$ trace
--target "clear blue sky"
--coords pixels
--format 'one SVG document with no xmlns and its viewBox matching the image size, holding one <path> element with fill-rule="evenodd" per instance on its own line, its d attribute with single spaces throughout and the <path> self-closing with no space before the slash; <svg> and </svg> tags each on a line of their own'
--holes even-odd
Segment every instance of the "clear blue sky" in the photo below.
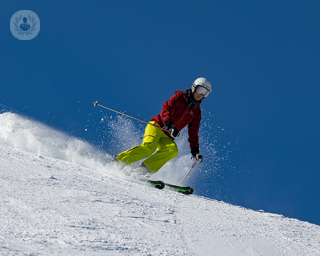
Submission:
<svg viewBox="0 0 320 256">
<path fill-rule="evenodd" d="M 0 1 L 1 45 L 0 103 L 6 109 L 28 116 L 93 143 L 99 143 L 99 132 L 84 132 L 100 116 L 92 106 L 91 101 L 97 100 L 108 106 L 148 120 L 160 112 L 162 104 L 178 90 L 185 90 L 199 75 L 208 78 L 213 86 L 213 93 L 202 104 L 212 128 L 212 138 L 219 141 L 218 154 L 223 155 L 223 146 L 235 147 L 234 155 L 225 166 L 221 167 L 220 176 L 211 175 L 214 191 L 207 193 L 201 191 L 201 183 L 210 181 L 201 180 L 195 185 L 199 194 L 255 209 L 261 209 L 320 224 L 320 185 L 319 136 L 320 82 L 320 1 L 178 1 Z M 38 36 L 30 41 L 20 41 L 11 35 L 9 23 L 12 15 L 19 10 L 33 10 L 41 19 L 41 30 Z"/>
</svg>

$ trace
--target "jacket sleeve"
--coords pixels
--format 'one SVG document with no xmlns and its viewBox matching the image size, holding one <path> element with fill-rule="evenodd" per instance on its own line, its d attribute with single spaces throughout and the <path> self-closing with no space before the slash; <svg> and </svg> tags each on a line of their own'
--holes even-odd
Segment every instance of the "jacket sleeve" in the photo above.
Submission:
<svg viewBox="0 0 320 256">
<path fill-rule="evenodd" d="M 189 124 L 188 127 L 188 133 L 189 137 L 188 140 L 190 144 L 190 147 L 191 149 L 196 147 L 199 148 L 199 138 L 198 134 L 201 120 L 201 112 L 199 112 L 193 119 Z"/>
<path fill-rule="evenodd" d="M 162 105 L 162 121 L 164 122 L 169 120 L 173 121 L 172 118 L 172 114 L 176 107 L 180 104 L 183 99 L 184 101 L 183 95 L 184 94 L 178 91 L 173 95 L 173 96 Z"/>
</svg>

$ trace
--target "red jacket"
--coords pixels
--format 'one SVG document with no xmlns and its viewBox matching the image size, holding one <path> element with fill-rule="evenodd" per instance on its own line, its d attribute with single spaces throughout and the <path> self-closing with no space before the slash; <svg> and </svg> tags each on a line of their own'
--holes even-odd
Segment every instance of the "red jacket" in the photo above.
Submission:
<svg viewBox="0 0 320 256">
<path fill-rule="evenodd" d="M 162 113 L 161 113 L 150 120 L 157 122 L 162 128 L 165 121 L 171 120 L 176 128 L 180 131 L 186 126 L 188 125 L 188 133 L 189 137 L 188 140 L 190 144 L 190 148 L 199 147 L 199 140 L 198 133 L 200 125 L 201 117 L 201 109 L 198 103 L 195 109 L 191 108 L 190 110 L 186 101 L 187 93 L 180 91 L 176 91 L 174 95 L 167 101 L 162 105 Z"/>
</svg>

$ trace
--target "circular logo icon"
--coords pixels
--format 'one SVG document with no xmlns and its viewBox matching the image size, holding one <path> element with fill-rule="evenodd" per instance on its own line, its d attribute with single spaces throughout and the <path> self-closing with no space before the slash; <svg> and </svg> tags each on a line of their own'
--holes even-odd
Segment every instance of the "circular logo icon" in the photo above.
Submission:
<svg viewBox="0 0 320 256">
<path fill-rule="evenodd" d="M 40 30 L 40 20 L 37 14 L 30 10 L 20 10 L 13 14 L 10 21 L 10 29 L 13 36 L 20 40 L 30 40 L 36 37 L 38 34 Z"/>
</svg>

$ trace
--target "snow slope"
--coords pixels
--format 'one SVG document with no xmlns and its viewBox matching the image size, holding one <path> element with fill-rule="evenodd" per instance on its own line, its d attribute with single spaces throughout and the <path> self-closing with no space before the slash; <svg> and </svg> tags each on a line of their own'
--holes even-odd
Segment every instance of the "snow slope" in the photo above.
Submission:
<svg viewBox="0 0 320 256">
<path fill-rule="evenodd" d="M 0 216 L 1 220 L 0 231 L 0 255 L 247 255 L 320 255 L 320 226 L 279 215 L 256 211 L 193 195 L 186 196 L 167 190 L 159 190 L 135 181 L 113 166 L 106 167 L 100 164 L 103 158 L 110 157 L 86 143 L 63 134 L 39 123 L 11 113 L 0 114 Z"/>
</svg>

